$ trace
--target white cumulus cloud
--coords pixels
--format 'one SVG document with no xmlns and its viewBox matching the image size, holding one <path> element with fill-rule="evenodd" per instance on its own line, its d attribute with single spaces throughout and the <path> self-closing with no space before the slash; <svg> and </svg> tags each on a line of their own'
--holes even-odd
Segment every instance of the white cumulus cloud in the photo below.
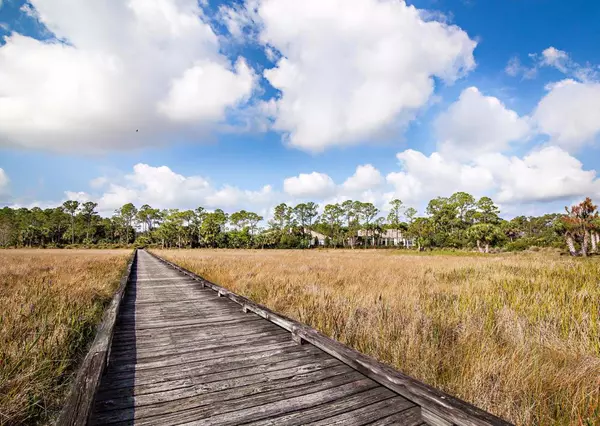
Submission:
<svg viewBox="0 0 600 426">
<path fill-rule="evenodd" d="M 285 192 L 292 197 L 305 198 L 316 197 L 321 198 L 326 197 L 334 193 L 337 187 L 331 177 L 326 174 L 317 172 L 313 172 L 309 174 L 302 173 L 297 176 L 286 178 L 283 185 Z"/>
<path fill-rule="evenodd" d="M 10 181 L 10 180 L 4 169 L 0 168 L 0 195 L 6 194 L 8 192 L 8 188 Z"/>
<path fill-rule="evenodd" d="M 379 187 L 383 183 L 383 178 L 379 170 L 369 163 L 365 165 L 359 165 L 356 169 L 355 173 L 351 176 L 343 183 L 342 188 L 344 192 L 355 193 L 366 191 Z"/>
<path fill-rule="evenodd" d="M 255 9 L 256 24 L 260 29 L 259 40 L 281 55 L 275 67 L 264 71 L 264 76 L 281 94 L 277 101 L 274 116 L 274 128 L 282 132 L 289 144 L 304 150 L 318 152 L 334 145 L 352 144 L 383 136 L 407 123 L 418 109 L 426 105 L 434 90 L 434 76 L 451 82 L 473 68 L 475 64 L 473 53 L 476 43 L 460 28 L 424 18 L 422 12 L 402 1 L 380 0 L 332 0 L 324 2 L 319 0 L 263 0 Z"/>
<path fill-rule="evenodd" d="M 494 184 L 492 174 L 485 168 L 475 165 L 462 163 L 458 161 L 446 158 L 439 153 L 435 152 L 428 156 L 418 151 L 410 149 L 396 154 L 402 171 L 389 173 L 385 178 L 394 188 L 394 195 L 404 201 L 413 202 L 421 202 L 437 196 L 448 196 L 457 191 L 464 191 L 479 195 L 485 194 Z"/>
<path fill-rule="evenodd" d="M 575 151 L 584 145 L 597 141 L 600 131 L 600 83 L 583 83 L 568 79 L 549 86 L 549 91 L 541 100 L 533 113 L 533 117 L 540 131 L 550 136 L 550 142 L 569 151 Z"/>
<path fill-rule="evenodd" d="M 200 63 L 185 71 L 182 77 L 173 81 L 172 85 L 166 100 L 158 105 L 159 110 L 174 121 L 183 121 L 196 122 L 204 119 L 219 120 L 227 106 L 232 105 L 250 95 L 255 84 L 255 76 L 244 60 L 238 60 L 234 71 L 223 70 L 220 65 L 213 63 Z"/>
<path fill-rule="evenodd" d="M 233 108 L 250 97 L 255 83 L 254 74 L 241 59 L 234 66 L 220 52 L 218 38 L 204 18 L 196 0 L 132 0 L 125 2 L 62 0 L 32 0 L 29 11 L 56 36 L 57 40 L 41 41 L 15 33 L 6 38 L 6 44 L 0 48 L 0 145 L 59 150 L 108 150 L 165 142 L 166 135 L 202 132 L 225 118 L 228 108 Z"/>
<path fill-rule="evenodd" d="M 593 196 L 600 193 L 600 183 L 594 170 L 585 171 L 581 162 L 567 152 L 558 147 L 551 146 L 530 152 L 522 158 L 505 156 L 498 154 L 491 154 L 477 159 L 477 164 L 489 170 L 494 178 L 496 190 L 494 199 L 500 202 L 546 202 L 561 199 L 585 196 Z"/>
<path fill-rule="evenodd" d="M 135 164 L 131 172 L 121 177 L 117 176 L 111 178 L 101 177 L 95 179 L 89 184 L 92 188 L 100 191 L 96 193 L 90 193 L 78 191 L 65 191 L 66 199 L 73 199 L 81 201 L 93 200 L 98 202 L 98 209 L 104 214 L 110 214 L 116 209 L 129 202 L 139 207 L 144 204 L 148 204 L 156 208 L 164 209 L 168 208 L 191 209 L 200 206 L 211 209 L 221 208 L 227 211 L 244 208 L 256 211 L 261 214 L 266 214 L 269 208 L 275 201 L 276 195 L 269 184 L 257 190 L 240 189 L 231 185 L 225 185 L 221 187 L 214 187 L 207 178 L 197 175 L 185 176 L 175 172 L 167 166 L 152 166 L 142 163 Z"/>
<path fill-rule="evenodd" d="M 471 87 L 464 90 L 457 101 L 438 117 L 435 123 L 435 127 L 438 138 L 438 147 L 445 155 L 460 158 L 473 158 L 473 156 L 488 152 L 501 152 L 507 150 L 511 142 L 524 140 L 530 131 L 527 119 L 521 117 L 514 111 L 507 108 L 497 97 L 485 96 L 475 87 Z"/>
<path fill-rule="evenodd" d="M 557 146 L 548 146 L 540 149 L 535 149 L 523 157 L 509 156 L 498 153 L 483 154 L 472 159 L 462 161 L 446 157 L 437 151 L 428 156 L 417 151 L 407 150 L 398 154 L 401 171 L 388 174 L 386 179 L 394 188 L 393 195 L 410 203 L 423 203 L 436 196 L 448 196 L 457 191 L 466 191 L 476 196 L 489 195 L 497 202 L 509 204 L 520 203 L 542 203 L 585 196 L 600 196 L 600 183 L 594 170 L 584 170 L 582 162 Z"/>
</svg>

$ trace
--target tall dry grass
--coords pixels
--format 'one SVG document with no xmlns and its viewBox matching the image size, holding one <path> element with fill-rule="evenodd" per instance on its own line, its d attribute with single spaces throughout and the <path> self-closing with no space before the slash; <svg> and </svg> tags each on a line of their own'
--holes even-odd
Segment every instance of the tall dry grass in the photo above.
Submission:
<svg viewBox="0 0 600 426">
<path fill-rule="evenodd" d="M 102 251 L 98 250 L 1 250 L 0 255 L 0 425 L 49 423 L 60 409 L 66 395 L 74 368 L 85 352 L 86 347 L 93 338 L 96 325 L 102 316 L 103 310 L 116 288 L 131 251 L 127 250 Z"/>
<path fill-rule="evenodd" d="M 255 301 L 316 328 L 328 335 L 436 387 L 516 423 L 526 425 L 599 425 L 600 421 L 600 263 L 599 258 L 575 259 L 539 254 L 472 256 L 420 256 L 380 251 L 293 251 L 157 250 L 158 254 Z"/>
</svg>

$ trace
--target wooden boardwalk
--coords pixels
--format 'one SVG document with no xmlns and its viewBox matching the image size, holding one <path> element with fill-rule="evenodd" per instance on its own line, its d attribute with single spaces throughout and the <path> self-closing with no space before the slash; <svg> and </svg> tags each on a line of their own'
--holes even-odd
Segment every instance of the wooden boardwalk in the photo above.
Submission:
<svg viewBox="0 0 600 426">
<path fill-rule="evenodd" d="M 79 369 L 68 398 L 57 422 L 57 426 L 84 426 L 89 424 L 194 425 L 361 425 L 510 426 L 508 422 L 425 384 L 325 336 L 313 329 L 207 281 L 187 270 L 144 251 L 135 251 L 118 288 L 99 325 L 96 337 Z"/>
<path fill-rule="evenodd" d="M 298 344 L 293 341 L 289 332 L 251 312 L 244 313 L 238 304 L 164 264 L 144 251 L 139 251 L 118 317 L 112 340 L 109 362 L 97 391 L 91 424 L 109 424 L 116 423 L 150 425 L 194 424 L 199 425 L 277 424 L 290 425 L 386 425 L 390 424 L 409 425 L 424 424 L 419 406 L 376 382 L 311 344 Z"/>
</svg>

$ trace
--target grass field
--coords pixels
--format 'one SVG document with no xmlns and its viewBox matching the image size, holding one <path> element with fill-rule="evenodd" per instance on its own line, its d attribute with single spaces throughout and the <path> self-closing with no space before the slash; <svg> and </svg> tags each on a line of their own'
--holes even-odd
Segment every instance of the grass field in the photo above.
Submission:
<svg viewBox="0 0 600 426">
<path fill-rule="evenodd" d="M 118 284 L 130 254 L 131 250 L 1 250 L 0 255 L 0 424 L 42 424 L 50 422 L 60 409 L 69 386 L 69 380 L 76 364 L 83 357 L 87 345 L 93 337 L 96 325 L 100 320 L 104 308 Z"/>
<path fill-rule="evenodd" d="M 158 254 L 255 301 L 312 326 L 328 335 L 426 382 L 518 424 L 529 425 L 599 425 L 600 419 L 600 258 L 576 259 L 541 253 L 476 256 L 419 256 L 387 251 L 312 251 L 156 250 Z"/>
</svg>

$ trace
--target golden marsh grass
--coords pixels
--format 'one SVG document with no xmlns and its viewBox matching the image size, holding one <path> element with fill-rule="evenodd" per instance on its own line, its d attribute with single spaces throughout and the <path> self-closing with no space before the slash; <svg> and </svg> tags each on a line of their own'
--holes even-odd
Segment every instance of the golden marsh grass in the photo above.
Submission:
<svg viewBox="0 0 600 426">
<path fill-rule="evenodd" d="M 0 424 L 32 424 L 49 422 L 60 409 L 69 386 L 69 381 L 78 361 L 82 359 L 87 346 L 93 337 L 104 308 L 116 289 L 130 254 L 130 250 L 1 250 L 0 255 Z"/>
<path fill-rule="evenodd" d="M 398 252 L 367 250 L 289 251 L 200 250 L 155 250 L 158 254 L 255 301 L 316 328 L 328 335 L 425 382 L 518 424 L 529 425 L 600 425 L 600 258 L 576 259 L 541 253 L 479 256 L 420 256 Z"/>
</svg>

